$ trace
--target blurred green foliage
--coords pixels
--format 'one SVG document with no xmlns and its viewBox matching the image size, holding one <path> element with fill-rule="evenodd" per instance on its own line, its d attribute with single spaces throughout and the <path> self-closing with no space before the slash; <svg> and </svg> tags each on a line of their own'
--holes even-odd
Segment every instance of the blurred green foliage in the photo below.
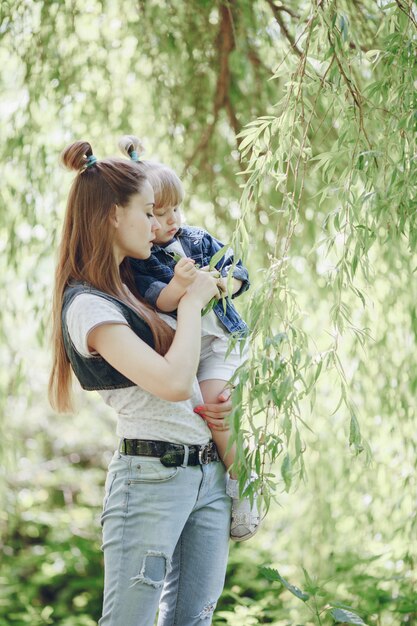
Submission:
<svg viewBox="0 0 417 626">
<path fill-rule="evenodd" d="M 93 396 L 78 393 L 80 409 L 75 416 L 56 416 L 46 404 L 49 312 L 55 249 L 71 177 L 57 167 L 59 151 L 73 139 L 89 139 L 97 156 L 114 153 L 119 135 L 130 131 L 144 138 L 148 157 L 167 162 L 182 175 L 188 193 L 183 208 L 188 222 L 205 226 L 225 242 L 231 240 L 245 258 L 252 277 L 252 290 L 237 302 L 253 331 L 251 361 L 242 371 L 235 398 L 246 413 L 235 412 L 232 423 L 247 472 L 255 466 L 263 478 L 266 499 L 275 496 L 260 533 L 247 544 L 232 545 L 227 583 L 213 623 L 237 626 L 266 623 L 282 626 L 354 622 L 346 611 L 375 626 L 416 625 L 416 393 L 417 387 L 416 190 L 416 42 L 417 12 L 411 0 L 222 0 L 166 1 L 79 0 L 5 0 L 0 7 L 0 150 L 4 166 L 0 194 L 0 337 L 1 509 L 0 624 L 90 626 L 100 615 L 102 572 L 99 517 L 105 468 L 114 445 L 114 416 Z M 295 587 L 310 595 L 307 602 L 293 593 Z"/>
</svg>

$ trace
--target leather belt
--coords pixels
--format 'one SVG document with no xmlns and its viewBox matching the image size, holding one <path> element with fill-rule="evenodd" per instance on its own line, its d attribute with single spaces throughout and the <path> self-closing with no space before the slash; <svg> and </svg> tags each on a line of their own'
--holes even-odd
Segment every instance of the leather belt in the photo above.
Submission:
<svg viewBox="0 0 417 626">
<path fill-rule="evenodd" d="M 177 444 L 169 442 L 133 439 L 121 439 L 119 447 L 119 452 L 128 455 L 157 457 L 165 467 L 205 465 L 211 462 L 220 460 L 215 443 L 211 440 L 208 444 L 202 445 L 193 445 Z"/>
</svg>

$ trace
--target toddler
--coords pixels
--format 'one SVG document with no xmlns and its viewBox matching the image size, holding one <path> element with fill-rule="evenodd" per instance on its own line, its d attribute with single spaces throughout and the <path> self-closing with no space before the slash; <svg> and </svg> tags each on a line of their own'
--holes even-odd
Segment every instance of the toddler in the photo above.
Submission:
<svg viewBox="0 0 417 626">
<path fill-rule="evenodd" d="M 146 300 L 160 311 L 166 313 L 162 318 L 175 329 L 175 314 L 179 301 L 195 277 L 197 270 L 207 268 L 211 259 L 224 245 L 203 229 L 182 224 L 180 208 L 184 195 L 182 183 L 173 170 L 162 164 L 141 160 L 140 164 L 144 168 L 147 177 L 154 190 L 155 202 L 154 214 L 160 224 L 149 259 L 143 260 L 130 259 L 138 291 Z M 221 299 L 202 319 L 202 339 L 200 364 L 197 375 L 204 402 L 214 403 L 246 356 L 245 347 L 242 354 L 239 340 L 244 341 L 248 328 L 227 296 L 224 303 Z M 255 500 L 252 507 L 248 498 L 239 499 L 237 480 L 229 473 L 227 491 L 232 498 L 231 538 L 236 541 L 243 541 L 254 535 L 259 526 L 260 520 Z M 232 298 L 239 296 L 249 288 L 248 272 L 239 260 L 234 266 L 232 249 L 228 249 L 215 266 L 220 275 L 218 285 L 223 294 L 227 292 L 228 272 L 232 271 Z M 234 463 L 235 450 L 232 446 L 228 451 L 229 430 L 212 430 L 212 437 L 227 469 Z M 139 140 L 133 136 L 121 137 L 119 144 L 122 151 L 137 162 L 143 149 Z M 239 339 L 235 346 L 228 351 L 230 334 Z"/>
</svg>

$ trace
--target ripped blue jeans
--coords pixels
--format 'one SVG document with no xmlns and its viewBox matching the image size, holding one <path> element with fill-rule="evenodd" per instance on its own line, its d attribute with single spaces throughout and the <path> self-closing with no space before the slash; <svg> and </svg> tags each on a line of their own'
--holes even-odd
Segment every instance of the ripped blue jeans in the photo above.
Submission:
<svg viewBox="0 0 417 626">
<path fill-rule="evenodd" d="M 105 572 L 103 612 L 99 626 L 153 626 L 159 609 L 157 626 L 210 626 L 215 606 L 223 588 L 228 554 L 231 502 L 225 491 L 225 471 L 222 462 L 213 462 L 207 465 L 184 467 L 163 467 L 158 458 L 123 455 L 116 451 L 110 464 L 106 482 L 102 519 Z"/>
</svg>

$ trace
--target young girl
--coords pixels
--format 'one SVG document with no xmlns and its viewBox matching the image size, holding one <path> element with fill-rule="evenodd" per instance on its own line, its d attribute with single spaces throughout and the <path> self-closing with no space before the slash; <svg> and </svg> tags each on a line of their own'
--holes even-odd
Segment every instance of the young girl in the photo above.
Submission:
<svg viewBox="0 0 417 626">
<path fill-rule="evenodd" d="M 53 338 L 54 356 L 49 389 L 52 406 L 61 412 L 71 410 L 71 367 L 84 390 L 96 390 L 117 413 L 117 433 L 121 439 L 108 470 L 102 519 L 105 572 L 103 613 L 99 622 L 101 626 L 153 626 L 159 603 L 159 626 L 208 626 L 223 586 L 227 559 L 230 522 L 230 499 L 225 490 L 226 476 L 206 424 L 192 409 L 203 402 L 196 377 L 201 345 L 201 310 L 218 291 L 216 278 L 210 273 L 200 273 L 184 292 L 177 309 L 176 334 L 136 292 L 127 257 L 146 260 L 150 255 L 156 231 L 161 227 L 154 215 L 154 193 L 140 165 L 117 159 L 96 160 L 89 143 L 79 141 L 67 147 L 62 156 L 63 163 L 77 173 L 69 194 L 55 279 L 53 313 Z"/>
<path fill-rule="evenodd" d="M 151 256 L 145 260 L 133 260 L 132 266 L 137 286 L 142 296 L 160 311 L 174 314 L 183 295 L 199 274 L 196 265 L 203 269 L 208 265 L 212 257 L 223 247 L 222 243 L 200 228 L 181 225 L 180 205 L 184 196 L 183 186 L 177 175 L 168 166 L 148 161 L 140 161 L 154 190 L 155 200 L 155 214 L 161 226 L 155 231 L 155 239 Z M 247 352 L 244 345 L 242 351 L 239 339 L 243 341 L 249 330 L 231 302 L 226 297 L 226 307 L 221 300 L 202 319 L 202 348 L 197 376 L 205 402 L 214 402 L 245 358 Z M 260 519 L 255 501 L 251 506 L 249 498 L 239 499 L 236 476 L 229 476 L 227 491 L 232 498 L 231 538 L 236 541 L 243 541 L 253 536 L 259 527 Z M 248 272 L 239 260 L 235 265 L 230 249 L 216 265 L 221 275 L 219 286 L 223 292 L 227 292 L 228 282 L 228 271 L 232 272 L 232 298 L 237 297 L 249 288 Z M 212 435 L 226 468 L 230 468 L 235 458 L 235 446 L 229 447 L 229 431 L 217 429 L 208 422 L 213 431 Z M 123 136 L 118 143 L 122 151 L 138 163 L 143 147 L 139 139 L 133 136 Z M 230 334 L 238 339 L 236 346 L 229 350 Z M 166 322 L 175 328 L 175 321 L 166 315 Z M 200 406 L 194 410 L 204 416 Z M 173 257 L 182 257 L 177 263 Z"/>
</svg>

